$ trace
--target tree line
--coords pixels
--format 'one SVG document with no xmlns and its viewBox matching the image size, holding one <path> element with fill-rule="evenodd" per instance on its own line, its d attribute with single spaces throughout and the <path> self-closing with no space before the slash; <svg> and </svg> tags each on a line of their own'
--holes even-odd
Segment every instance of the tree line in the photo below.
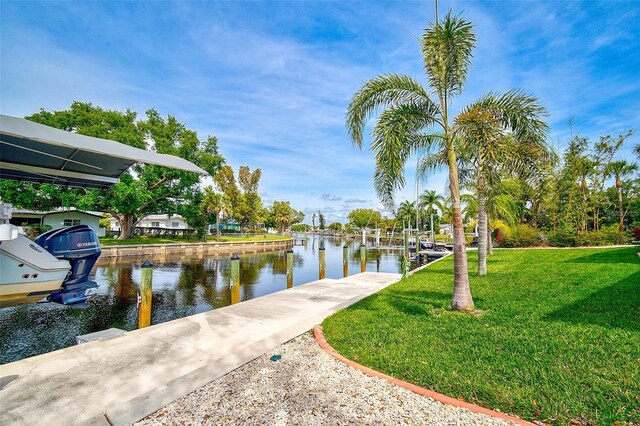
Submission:
<svg viewBox="0 0 640 426">
<path fill-rule="evenodd" d="M 141 117 L 131 110 L 121 111 L 107 110 L 86 102 L 73 102 L 68 109 L 59 111 L 40 111 L 25 118 L 52 127 L 88 136 L 117 141 L 138 148 L 178 156 L 194 163 L 209 173 L 214 179 L 215 187 L 201 188 L 201 175 L 155 165 L 137 164 L 121 175 L 120 181 L 107 189 L 93 189 L 11 181 L 0 181 L 0 199 L 19 208 L 45 211 L 61 207 L 76 207 L 82 210 L 95 210 L 108 213 L 119 221 L 121 229 L 119 239 L 133 238 L 135 228 L 142 218 L 150 214 L 179 214 L 184 217 L 188 225 L 196 230 L 199 236 L 203 236 L 208 226 L 222 219 L 235 221 L 243 231 L 262 222 L 282 231 L 304 219 L 304 214 L 292 208 L 287 201 L 276 201 L 269 207 L 264 207 L 258 192 L 261 170 L 240 165 L 237 181 L 233 171 L 219 152 L 217 137 L 209 136 L 203 140 L 192 130 L 172 116 L 163 117 L 152 108 Z"/>
</svg>

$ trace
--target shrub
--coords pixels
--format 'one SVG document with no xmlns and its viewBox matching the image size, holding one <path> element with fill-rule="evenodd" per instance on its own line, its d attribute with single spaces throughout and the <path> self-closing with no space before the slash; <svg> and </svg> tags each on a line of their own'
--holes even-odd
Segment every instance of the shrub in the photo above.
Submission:
<svg viewBox="0 0 640 426">
<path fill-rule="evenodd" d="M 541 245 L 545 239 L 541 231 L 526 224 L 519 224 L 511 230 L 510 236 L 505 236 L 501 245 L 504 247 L 528 247 Z"/>
<path fill-rule="evenodd" d="M 606 227 L 599 230 L 591 231 L 587 231 L 586 233 L 578 234 L 573 230 L 559 230 L 555 236 L 549 236 L 550 245 L 558 247 L 594 246 L 617 245 L 629 243 L 631 239 L 630 235 L 624 232 L 617 231 L 617 227 L 609 228 Z"/>
<path fill-rule="evenodd" d="M 636 240 L 640 240 L 640 226 L 637 227 L 630 230 L 632 231 L 630 231 L 635 238 Z"/>
</svg>

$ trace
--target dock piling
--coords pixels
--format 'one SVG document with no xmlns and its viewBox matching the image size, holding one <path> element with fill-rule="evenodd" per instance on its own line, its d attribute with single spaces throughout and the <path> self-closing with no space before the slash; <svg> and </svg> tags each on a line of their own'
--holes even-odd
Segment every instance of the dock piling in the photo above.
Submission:
<svg viewBox="0 0 640 426">
<path fill-rule="evenodd" d="M 343 247 L 343 277 L 348 277 L 348 246 L 345 242 L 345 244 Z"/>
<path fill-rule="evenodd" d="M 293 251 L 291 248 L 287 250 L 286 255 L 286 271 L 287 288 L 289 289 L 293 287 Z"/>
<path fill-rule="evenodd" d="M 326 275 L 326 264 L 325 249 L 324 247 L 320 247 L 319 252 L 319 278 L 320 280 L 325 279 Z"/>
<path fill-rule="evenodd" d="M 406 229 L 402 232 L 404 232 L 404 253 L 405 257 L 408 257 L 409 255 L 409 235 Z"/>
<path fill-rule="evenodd" d="M 360 247 L 360 256 L 361 268 L 361 272 L 366 272 L 366 246 L 363 244 L 361 244 Z"/>
<path fill-rule="evenodd" d="M 151 325 L 152 286 L 153 276 L 153 264 L 150 260 L 146 260 L 141 266 L 141 285 L 140 290 L 138 311 L 139 319 L 139 328 L 147 327 Z"/>
<path fill-rule="evenodd" d="M 238 254 L 233 254 L 231 258 L 231 280 L 230 284 L 231 296 L 231 304 L 235 304 L 240 302 L 240 267 L 239 269 L 240 258 Z"/>
</svg>

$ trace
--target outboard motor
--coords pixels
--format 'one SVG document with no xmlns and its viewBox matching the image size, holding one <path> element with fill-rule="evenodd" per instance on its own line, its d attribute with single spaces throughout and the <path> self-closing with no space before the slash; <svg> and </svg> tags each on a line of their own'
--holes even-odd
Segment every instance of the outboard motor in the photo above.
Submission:
<svg viewBox="0 0 640 426">
<path fill-rule="evenodd" d="M 65 304 L 83 303 L 96 294 L 97 282 L 89 280 L 89 275 L 101 252 L 98 236 L 92 228 L 86 225 L 73 226 L 55 229 L 42 234 L 34 241 L 57 258 L 66 260 L 72 265 L 68 275 L 62 284 L 62 288 L 48 297 L 49 301 Z"/>
</svg>

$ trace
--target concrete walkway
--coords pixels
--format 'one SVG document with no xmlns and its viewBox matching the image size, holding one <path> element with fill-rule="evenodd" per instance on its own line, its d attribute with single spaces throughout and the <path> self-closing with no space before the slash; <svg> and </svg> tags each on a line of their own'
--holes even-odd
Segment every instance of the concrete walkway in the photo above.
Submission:
<svg viewBox="0 0 640 426">
<path fill-rule="evenodd" d="M 109 341 L 88 343 L 0 366 L 0 424 L 110 424 L 117 425 L 131 423 L 149 414 L 310 329 L 329 315 L 399 280 L 401 275 L 365 272 L 340 280 L 327 279 L 310 283 L 227 307 L 130 332 L 123 336 Z"/>
</svg>

